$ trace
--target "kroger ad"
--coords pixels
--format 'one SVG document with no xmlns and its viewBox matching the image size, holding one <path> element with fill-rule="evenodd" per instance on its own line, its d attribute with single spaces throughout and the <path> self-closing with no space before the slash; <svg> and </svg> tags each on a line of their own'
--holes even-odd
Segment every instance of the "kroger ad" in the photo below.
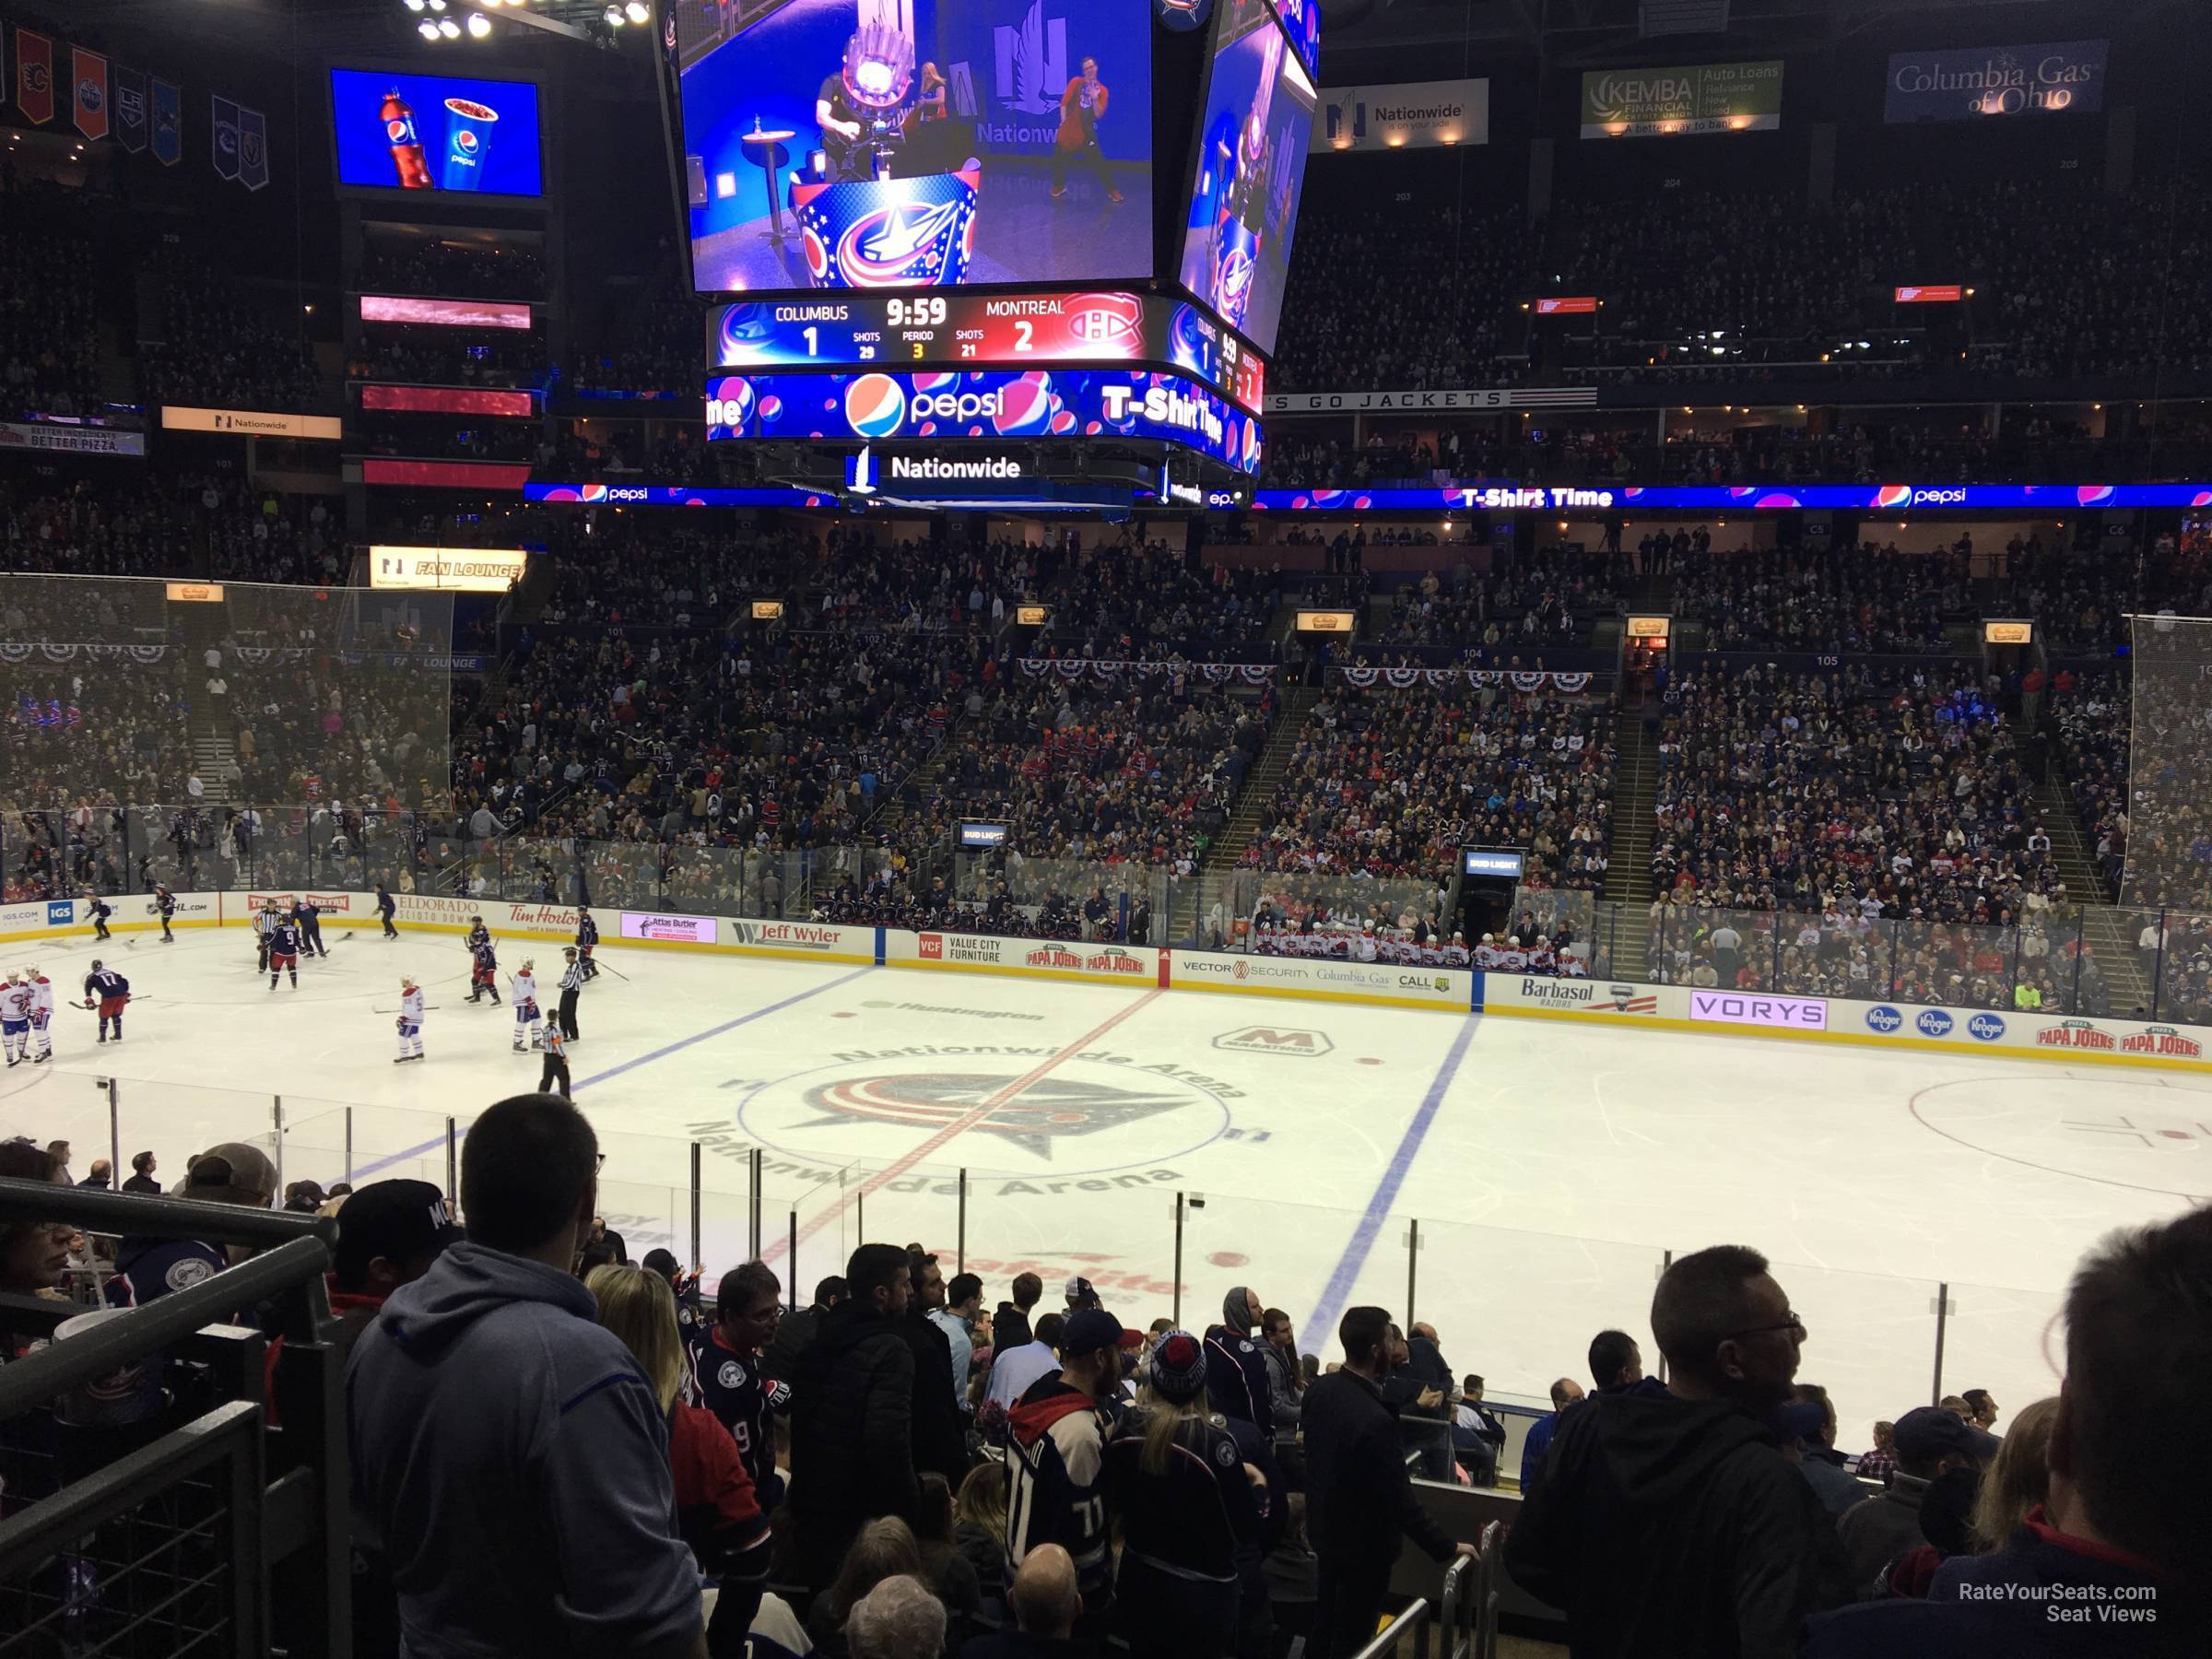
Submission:
<svg viewBox="0 0 2212 1659">
<path fill-rule="evenodd" d="M 1315 82 L 1268 0 L 1223 0 L 1195 161 L 1195 173 L 1182 255 L 1180 280 L 1196 298 L 1270 355 L 1275 348 L 1316 102 Z"/>
<path fill-rule="evenodd" d="M 869 373 L 854 375 L 774 374 L 717 377 L 708 380 L 706 415 L 709 441 L 752 438 L 873 441 L 899 438 L 1010 440 L 1113 436 L 1173 441 L 1244 472 L 1257 472 L 1261 455 L 1261 423 L 1184 377 L 1161 372 L 1084 371 Z"/>
<path fill-rule="evenodd" d="M 338 177 L 343 185 L 531 196 L 542 194 L 537 88 L 532 83 L 441 76 L 394 74 L 333 68 L 331 78 Z"/>
<path fill-rule="evenodd" d="M 1151 6 L 1148 0 L 786 0 L 779 6 L 685 6 L 676 10 L 674 38 L 695 285 L 704 292 L 907 288 L 1151 276 Z"/>
</svg>

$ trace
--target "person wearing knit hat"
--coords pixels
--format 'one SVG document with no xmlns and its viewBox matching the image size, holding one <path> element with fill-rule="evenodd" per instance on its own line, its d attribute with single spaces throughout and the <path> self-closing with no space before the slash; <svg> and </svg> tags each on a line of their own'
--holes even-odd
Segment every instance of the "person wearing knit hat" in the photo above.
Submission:
<svg viewBox="0 0 2212 1659">
<path fill-rule="evenodd" d="M 1116 1578 L 1116 1595 L 1132 1653 L 1138 1656 L 1236 1652 L 1244 1566 L 1259 1569 L 1265 1478 L 1244 1461 L 1224 1421 L 1206 1410 L 1207 1346 L 1188 1332 L 1170 1329 L 1152 1346 L 1136 1406 L 1124 1415 L 1104 1453 L 1109 1508 L 1122 1522 L 1124 1544 Z"/>
</svg>

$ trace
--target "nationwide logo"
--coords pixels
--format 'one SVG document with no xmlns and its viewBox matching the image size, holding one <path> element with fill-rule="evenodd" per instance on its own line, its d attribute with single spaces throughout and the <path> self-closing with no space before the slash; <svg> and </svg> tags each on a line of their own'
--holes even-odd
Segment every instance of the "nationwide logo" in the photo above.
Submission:
<svg viewBox="0 0 2212 1659">
<path fill-rule="evenodd" d="M 2041 1028 L 2037 1036 L 2037 1046 L 2095 1052 L 2115 1052 L 2118 1046 L 2116 1038 L 2083 1019 L 2072 1019 Z"/>
<path fill-rule="evenodd" d="M 1885 1005 L 1868 1009 L 1865 1021 L 1871 1030 L 1883 1034 L 1893 1034 L 1901 1029 L 1905 1019 L 1897 1008 Z"/>
<path fill-rule="evenodd" d="M 1215 1048 L 1301 1057 L 1317 1057 L 1332 1051 L 1335 1045 L 1324 1032 L 1307 1030 L 1287 1030 L 1259 1026 L 1252 1026 L 1215 1037 L 1212 1043 Z"/>
<path fill-rule="evenodd" d="M 1966 1029 L 1971 1036 L 1981 1041 L 1994 1041 L 2006 1035 L 2006 1024 L 2001 1017 L 1989 1013 L 1977 1013 L 1968 1020 Z"/>
<path fill-rule="evenodd" d="M 1042 115 L 1056 112 L 1070 75 L 1065 18 L 1044 18 L 1041 0 L 1035 0 L 1018 28 L 1000 26 L 993 29 L 996 100 L 1023 113 Z"/>
<path fill-rule="evenodd" d="M 1947 1035 L 1953 1028 L 1954 1022 L 1952 1016 L 1941 1009 L 1931 1008 L 1923 1011 L 1916 1018 L 1915 1027 L 1923 1035 L 1932 1038 L 1940 1038 Z"/>
<path fill-rule="evenodd" d="M 2137 1033 L 2131 1033 L 2120 1040 L 2118 1047 L 2123 1053 L 2196 1059 L 2202 1057 L 2202 1042 L 2183 1033 L 2173 1026 L 2151 1026 Z"/>
</svg>

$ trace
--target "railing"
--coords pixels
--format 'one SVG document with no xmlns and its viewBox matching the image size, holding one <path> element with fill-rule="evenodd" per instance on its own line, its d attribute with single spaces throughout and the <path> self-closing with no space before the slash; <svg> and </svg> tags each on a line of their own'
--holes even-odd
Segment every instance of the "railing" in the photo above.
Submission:
<svg viewBox="0 0 2212 1659">
<path fill-rule="evenodd" d="M 32 1222 L 269 1247 L 225 1273 L 66 1335 L 0 1370 L 0 1459 L 11 1506 L 0 1527 L 0 1656 L 94 1652 L 145 1659 L 198 1652 L 256 1655 L 275 1646 L 345 1658 L 349 1653 L 351 1576 L 343 1369 L 324 1288 L 335 1220 L 0 1180 L 0 1224 Z M 0 1295 L 0 1319 L 19 1336 L 48 1336 L 82 1310 L 72 1303 Z M 287 1343 L 275 1378 L 283 1427 L 266 1428 L 264 1334 L 230 1324 L 242 1307 L 268 1309 Z M 135 1397 L 116 1379 L 168 1367 Z"/>
<path fill-rule="evenodd" d="M 1222 1288 L 1218 1260 L 1250 1261 L 1237 1277 L 1277 1288 L 1320 1352 L 1345 1306 L 1369 1302 L 1437 1324 L 1451 1346 L 1480 1341 L 1492 1401 L 1548 1410 L 1548 1386 L 1560 1369 L 1558 1309 L 1579 1308 L 1629 1331 L 1653 1352 L 1641 1319 L 1672 1247 L 1686 1251 L 1708 1241 L 1686 1237 L 1637 1242 L 1522 1230 L 1396 1211 L 1378 1219 L 1347 1208 L 1288 1201 L 1277 1190 L 1198 1191 L 1174 1169 L 1141 1166 L 1078 1182 L 1042 1172 L 1013 1153 L 960 1168 L 790 1150 L 747 1133 L 750 1091 L 700 1100 L 686 1135 L 633 1134 L 600 1113 L 600 1213 L 634 1258 L 657 1246 L 715 1275 L 747 1259 L 766 1260 L 796 1306 L 865 1240 L 922 1241 L 947 1265 L 996 1283 L 1024 1271 L 1089 1277 L 1128 1324 L 1162 1313 L 1196 1318 Z M 1838 1402 L 1845 1444 L 1866 1444 L 1872 1421 L 1975 1385 L 2025 1401 L 2055 1392 L 2044 1338 L 2063 1306 L 2063 1291 L 1853 1272 L 1784 1260 L 1774 1271 L 1814 1333 L 1849 1334 L 1818 1346 L 1818 1377 Z M 41 1093 L 41 1135 L 108 1149 L 121 1170 L 138 1150 L 152 1150 L 162 1171 L 182 1170 L 191 1153 L 228 1140 L 256 1144 L 276 1162 L 280 1182 L 419 1179 L 450 1192 L 472 1112 L 452 1116 L 354 1102 L 108 1077 L 56 1062 Z M 113 1206 L 85 1226 L 137 1228 L 131 1195 L 85 1193 L 70 1197 Z M 1072 1240 L 1112 1254 L 1069 1259 Z M 1346 1258 L 1347 1240 L 1372 1237 L 1365 1255 Z M 1480 1275 L 1448 1270 L 1468 1261 L 1484 1264 Z"/>
</svg>

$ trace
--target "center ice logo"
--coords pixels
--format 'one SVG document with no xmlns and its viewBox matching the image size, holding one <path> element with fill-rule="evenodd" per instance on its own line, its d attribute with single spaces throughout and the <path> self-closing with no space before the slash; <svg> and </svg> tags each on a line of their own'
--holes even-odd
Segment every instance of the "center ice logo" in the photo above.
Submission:
<svg viewBox="0 0 2212 1659">
<path fill-rule="evenodd" d="M 971 1132 L 997 1135 L 1050 1160 L 1053 1140 L 1099 1134 L 1175 1111 L 1189 1103 L 1183 1091 L 1150 1092 L 1053 1077 L 1043 1078 L 1010 1095 L 1023 1075 L 1020 1071 L 963 1074 L 916 1074 L 871 1077 L 819 1085 L 806 1091 L 806 1100 L 825 1113 L 803 1128 L 858 1118 L 936 1130 L 981 1112 Z"/>
</svg>

